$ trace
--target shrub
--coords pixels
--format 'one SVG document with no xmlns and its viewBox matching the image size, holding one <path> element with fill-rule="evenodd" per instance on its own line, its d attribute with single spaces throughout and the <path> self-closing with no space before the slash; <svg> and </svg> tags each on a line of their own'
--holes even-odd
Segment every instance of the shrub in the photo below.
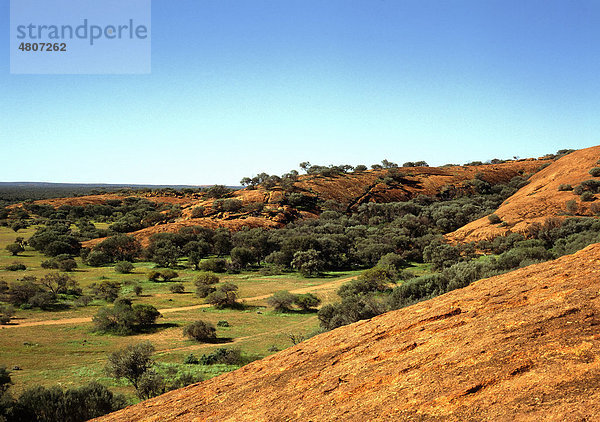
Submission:
<svg viewBox="0 0 600 422">
<path fill-rule="evenodd" d="M 90 287 L 93 296 L 98 299 L 104 300 L 108 302 L 114 302 L 118 298 L 121 288 L 121 284 L 117 281 L 104 280 L 100 283 L 93 283 Z"/>
<path fill-rule="evenodd" d="M 273 307 L 275 311 L 283 312 L 285 311 L 289 311 L 296 298 L 296 296 L 287 291 L 276 291 L 272 296 L 267 299 L 269 306 Z"/>
<path fill-rule="evenodd" d="M 216 339 L 216 330 L 213 324 L 200 320 L 198 320 L 184 327 L 183 334 L 189 338 L 197 341 L 206 342 Z"/>
<path fill-rule="evenodd" d="M 180 294 L 185 292 L 185 288 L 184 284 L 180 283 L 177 283 L 170 286 L 169 289 L 171 292 L 172 293 Z"/>
<path fill-rule="evenodd" d="M 118 261 L 115 265 L 115 270 L 117 273 L 124 274 L 128 274 L 132 272 L 134 268 L 133 264 L 131 262 L 125 261 Z"/>
<path fill-rule="evenodd" d="M 58 261 L 58 265 L 57 266 L 60 271 L 70 272 L 77 268 L 77 264 L 75 260 L 71 258 L 70 259 L 66 259 Z"/>
<path fill-rule="evenodd" d="M 12 263 L 4 268 L 8 271 L 22 271 L 26 270 L 26 266 L 24 264 L 16 262 Z"/>
<path fill-rule="evenodd" d="M 15 310 L 13 306 L 9 305 L 0 305 L 0 325 L 4 325 L 9 323 L 11 318 L 15 314 Z"/>
<path fill-rule="evenodd" d="M 600 167 L 595 167 L 589 170 L 589 174 L 593 176 L 594 177 L 600 177 Z"/>
<path fill-rule="evenodd" d="M 230 323 L 229 325 L 228 321 L 224 320 L 221 320 L 217 322 L 217 327 L 230 327 Z"/>
<path fill-rule="evenodd" d="M 132 384 L 137 391 L 139 386 L 139 382 L 144 373 L 151 369 L 154 363 L 152 356 L 155 350 L 154 346 L 149 341 L 133 345 L 129 345 L 124 349 L 111 353 L 108 358 L 108 362 L 105 367 L 105 371 L 108 376 L 119 379 L 124 378 Z"/>
<path fill-rule="evenodd" d="M 300 294 L 295 296 L 294 303 L 298 306 L 303 310 L 307 310 L 318 307 L 321 302 L 321 300 L 312 293 L 308 293 L 304 294 Z"/>
<path fill-rule="evenodd" d="M 164 281 L 169 281 L 178 277 L 178 273 L 171 269 L 165 269 L 160 271 L 161 277 L 162 277 Z"/>
<path fill-rule="evenodd" d="M 566 209 L 568 212 L 573 214 L 577 212 L 578 210 L 578 205 L 576 200 L 573 199 L 571 200 L 566 201 L 565 205 Z"/>
<path fill-rule="evenodd" d="M 558 191 L 572 191 L 573 189 L 572 185 L 568 184 L 560 184 L 558 188 Z"/>
<path fill-rule="evenodd" d="M 149 281 L 153 281 L 156 282 L 161 275 L 162 274 L 158 271 L 154 270 L 150 270 L 147 274 L 147 277 Z"/>
<path fill-rule="evenodd" d="M 140 297 L 143 291 L 143 287 L 138 284 L 136 284 L 133 289 L 135 295 Z"/>
<path fill-rule="evenodd" d="M 93 300 L 94 299 L 90 296 L 86 295 L 82 295 L 74 300 L 73 304 L 77 307 L 84 307 L 89 305 Z"/>
<path fill-rule="evenodd" d="M 198 358 L 192 353 L 191 353 L 185 357 L 183 364 L 198 364 L 199 362 Z"/>
<path fill-rule="evenodd" d="M 207 355 L 206 354 L 202 355 L 199 361 L 201 365 L 227 364 L 228 365 L 241 365 L 245 363 L 240 350 L 236 349 L 218 348 L 211 353 Z"/>
<path fill-rule="evenodd" d="M 589 202 L 594 201 L 595 197 L 593 193 L 588 191 L 586 191 L 581 194 L 580 199 L 585 202 Z"/>
<path fill-rule="evenodd" d="M 144 372 L 138 381 L 138 385 L 136 389 L 136 394 L 140 399 L 145 400 L 155 397 L 164 393 L 167 391 L 167 387 L 166 383 L 165 378 L 153 370 L 151 369 Z"/>
<path fill-rule="evenodd" d="M 18 254 L 19 253 L 24 251 L 24 249 L 20 244 L 16 243 L 14 243 L 6 245 L 5 249 L 13 255 L 11 256 L 17 256 Z"/>
<path fill-rule="evenodd" d="M 236 291 L 238 288 L 237 286 L 229 283 L 224 283 L 226 284 L 221 285 L 217 290 L 209 294 L 206 298 L 206 302 L 218 308 L 233 307 L 237 305 L 237 296 Z"/>
<path fill-rule="evenodd" d="M 488 220 L 489 220 L 491 224 L 498 224 L 502 222 L 501 218 L 497 215 L 496 214 L 492 214 L 488 216 Z"/>
<path fill-rule="evenodd" d="M 81 387 L 64 390 L 58 386 L 48 388 L 39 386 L 29 388 L 22 393 L 12 408 L 12 417 L 16 420 L 22 421 L 73 422 L 81 422 L 96 418 L 118 410 L 126 406 L 127 402 L 124 396 L 114 394 L 104 386 L 96 382 L 92 382 Z"/>
<path fill-rule="evenodd" d="M 198 268 L 203 271 L 218 273 L 224 273 L 226 270 L 226 263 L 225 259 L 219 258 L 211 258 L 203 261 L 199 263 Z"/>
<path fill-rule="evenodd" d="M 194 282 L 197 285 L 209 285 L 219 283 L 220 280 L 218 276 L 212 272 L 204 271 L 202 271 L 195 277 Z"/>
<path fill-rule="evenodd" d="M 127 335 L 142 331 L 142 330 L 155 323 L 156 320 L 161 314 L 154 306 L 141 304 L 132 305 L 130 300 L 124 299 L 119 299 L 112 308 L 107 307 L 101 308 L 93 318 L 94 327 L 95 331 L 115 333 L 121 335 Z"/>
<path fill-rule="evenodd" d="M 101 251 L 97 251 L 95 250 L 91 252 L 90 252 L 87 257 L 87 263 L 89 266 L 98 267 L 107 264 L 111 261 L 110 257 L 105 253 Z"/>
</svg>

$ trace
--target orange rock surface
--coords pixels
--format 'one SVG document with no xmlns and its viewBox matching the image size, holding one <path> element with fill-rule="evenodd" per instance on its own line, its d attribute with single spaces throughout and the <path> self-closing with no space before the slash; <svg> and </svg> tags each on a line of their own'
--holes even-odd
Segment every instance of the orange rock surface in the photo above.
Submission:
<svg viewBox="0 0 600 422">
<path fill-rule="evenodd" d="M 98 419 L 104 421 L 373 421 L 597 421 L 600 408 L 600 243 L 572 255 L 476 282 L 467 287 L 418 304 L 328 332 L 230 373 L 143 402 Z"/>
<path fill-rule="evenodd" d="M 579 197 L 571 191 L 557 191 L 560 184 L 569 184 L 575 187 L 583 181 L 594 178 L 587 172 L 595 166 L 600 157 L 600 145 L 573 152 L 559 159 L 532 176 L 528 185 L 522 188 L 502 204 L 495 213 L 506 225 L 491 224 L 487 217 L 476 220 L 447 235 L 447 239 L 453 242 L 467 242 L 491 239 L 498 236 L 503 236 L 513 232 L 524 233 L 530 225 L 537 222 L 542 223 L 547 217 L 556 217 L 565 218 L 566 208 L 566 202 L 575 199 L 579 205 L 576 215 L 593 215 L 589 208 L 591 202 L 582 202 Z"/>
</svg>

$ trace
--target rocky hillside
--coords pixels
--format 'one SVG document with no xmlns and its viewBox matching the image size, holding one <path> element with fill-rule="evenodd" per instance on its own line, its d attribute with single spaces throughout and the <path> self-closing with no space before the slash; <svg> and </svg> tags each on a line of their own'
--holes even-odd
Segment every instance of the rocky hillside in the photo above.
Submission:
<svg viewBox="0 0 600 422">
<path fill-rule="evenodd" d="M 506 421 L 573 421 L 594 420 L 600 412 L 600 265 L 600 244 L 595 244 L 573 255 L 476 282 L 467 287 L 421 303 L 331 331 L 228 374 L 151 399 L 100 419 L 106 421 L 301 421 L 458 421 L 483 420 Z"/>
<path fill-rule="evenodd" d="M 207 198 L 195 195 L 191 197 L 171 198 L 171 203 L 178 203 L 182 208 L 182 217 L 174 222 L 164 223 L 132 233 L 143 245 L 147 244 L 151 235 L 160 232 L 174 232 L 185 226 L 199 225 L 211 228 L 224 227 L 234 230 L 247 226 L 274 228 L 281 227 L 300 218 L 314 218 L 321 212 L 320 204 L 329 201 L 334 201 L 345 210 L 354 210 L 362 204 L 371 202 L 382 203 L 408 200 L 419 195 L 440 196 L 450 190 L 457 192 L 474 190 L 470 182 L 477 176 L 492 184 L 506 183 L 516 176 L 530 175 L 552 160 L 530 159 L 496 164 L 468 166 L 426 167 L 397 168 L 392 175 L 389 170 L 373 170 L 332 176 L 308 175 L 300 176 L 291 189 L 284 191 L 279 185 L 266 190 L 262 185 L 252 190 L 248 188 L 236 191 L 222 199 Z M 228 199 L 238 200 L 241 208 L 237 210 L 220 209 L 215 203 Z M 95 239 L 83 245 L 89 248 L 101 240 Z M 194 210 L 202 209 L 201 215 L 195 214 Z"/>
<path fill-rule="evenodd" d="M 585 216 L 594 215 L 592 201 L 583 201 L 579 195 L 573 194 L 578 190 L 559 190 L 559 186 L 563 185 L 575 188 L 583 182 L 595 178 L 590 175 L 589 170 L 597 166 L 600 158 L 600 145 L 573 152 L 557 160 L 531 177 L 529 184 L 521 189 L 503 203 L 495 213 L 500 219 L 502 223 L 493 223 L 486 217 L 479 219 L 468 224 L 447 236 L 450 241 L 459 242 L 469 242 L 490 239 L 514 232 L 525 233 L 530 225 L 534 223 L 543 223 L 547 218 L 552 217 L 564 218 L 569 215 Z M 572 209 L 568 210 L 567 201 L 576 200 Z"/>
</svg>

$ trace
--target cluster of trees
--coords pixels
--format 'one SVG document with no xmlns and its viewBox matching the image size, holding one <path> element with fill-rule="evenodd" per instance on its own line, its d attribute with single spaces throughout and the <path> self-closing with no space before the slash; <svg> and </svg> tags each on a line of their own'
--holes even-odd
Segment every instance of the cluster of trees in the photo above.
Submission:
<svg viewBox="0 0 600 422">
<path fill-rule="evenodd" d="M 154 306 L 145 304 L 132 304 L 131 300 L 124 298 L 118 298 L 112 307 L 102 307 L 92 319 L 95 331 L 106 333 L 112 333 L 120 335 L 128 335 L 141 332 L 153 326 L 161 314 Z"/>
<path fill-rule="evenodd" d="M 150 342 L 146 342 L 130 345 L 125 348 L 110 354 L 105 369 L 105 373 L 109 376 L 118 379 L 124 379 L 134 386 L 137 396 L 143 400 L 165 393 L 167 391 L 183 387 L 204 380 L 200 377 L 186 373 L 182 374 L 175 378 L 168 378 L 159 372 L 157 365 L 152 356 L 155 350 L 154 346 Z"/>
<path fill-rule="evenodd" d="M 462 288 L 479 279 L 501 274 L 522 267 L 556 258 L 566 254 L 571 254 L 593 243 L 600 242 L 600 221 L 593 218 L 570 218 L 563 221 L 551 217 L 542 224 L 538 223 L 532 225 L 529 229 L 526 237 L 516 233 L 475 244 L 453 246 L 439 242 L 432 243 L 425 248 L 423 257 L 437 273 L 417 277 L 403 270 L 402 258 L 393 254 L 385 255 L 373 269 L 367 271 L 357 280 L 343 285 L 338 292 L 341 302 L 323 307 L 318 314 L 323 329 L 331 329 L 363 319 L 367 319 L 387 311 L 407 306 L 419 301 L 428 299 L 458 288 Z M 482 260 L 475 251 L 487 251 L 493 255 Z M 393 283 L 403 282 L 393 289 Z"/>
<path fill-rule="evenodd" d="M 301 294 L 293 294 L 288 291 L 277 291 L 272 296 L 267 299 L 268 304 L 277 311 L 282 312 L 288 312 L 295 305 L 303 311 L 308 311 L 316 308 L 320 305 L 321 301 L 318 297 L 311 293 Z"/>
<path fill-rule="evenodd" d="M 82 296 L 82 290 L 77 282 L 67 274 L 63 273 L 53 272 L 45 275 L 39 280 L 33 276 L 26 276 L 18 280 L 8 283 L 4 281 L 0 281 L 0 300 L 14 306 L 20 307 L 24 309 L 32 308 L 51 309 L 65 302 L 74 300 Z"/>
<path fill-rule="evenodd" d="M 65 390 L 58 386 L 48 388 L 40 386 L 31 387 L 22 392 L 17 399 L 8 392 L 12 381 L 9 371 L 4 367 L 0 367 L 0 421 L 23 422 L 83 422 L 119 410 L 128 404 L 123 395 L 113 393 L 104 386 L 94 381 L 81 387 L 70 388 Z"/>
</svg>

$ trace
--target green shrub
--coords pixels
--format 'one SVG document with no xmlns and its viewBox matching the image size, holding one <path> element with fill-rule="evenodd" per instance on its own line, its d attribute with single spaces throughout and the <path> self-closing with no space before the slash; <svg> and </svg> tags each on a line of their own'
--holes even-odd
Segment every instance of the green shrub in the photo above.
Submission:
<svg viewBox="0 0 600 422">
<path fill-rule="evenodd" d="M 17 254 L 24 251 L 24 249 L 20 244 L 16 243 L 12 243 L 7 245 L 6 245 L 5 249 L 11 253 L 13 257 L 19 255 Z"/>
<path fill-rule="evenodd" d="M 194 340 L 204 342 L 208 342 L 216 339 L 216 330 L 214 326 L 210 323 L 202 320 L 197 320 L 184 327 L 183 334 L 189 338 Z"/>
<path fill-rule="evenodd" d="M 276 311 L 280 312 L 289 311 L 291 307 L 296 299 L 296 296 L 287 291 L 276 291 L 272 296 L 267 299 L 267 303 Z"/>
<path fill-rule="evenodd" d="M 322 301 L 312 293 L 308 293 L 304 294 L 300 294 L 295 296 L 294 303 L 295 304 L 305 311 L 310 309 L 317 308 Z"/>
<path fill-rule="evenodd" d="M 169 289 L 172 292 L 170 293 L 180 294 L 185 292 L 185 287 L 183 283 L 177 283 L 170 286 Z"/>
<path fill-rule="evenodd" d="M 488 216 L 488 220 L 489 220 L 491 224 L 499 224 L 503 221 L 501 219 L 498 215 L 494 214 L 492 214 Z"/>
<path fill-rule="evenodd" d="M 594 201 L 595 197 L 593 193 L 588 191 L 581 193 L 580 199 L 585 202 L 589 202 Z"/>
<path fill-rule="evenodd" d="M 9 271 L 22 271 L 26 270 L 27 267 L 23 264 L 21 263 L 15 262 L 5 267 L 6 270 Z"/>
<path fill-rule="evenodd" d="M 573 189 L 572 185 L 568 184 L 560 184 L 558 187 L 558 191 L 572 191 Z"/>
<path fill-rule="evenodd" d="M 132 272 L 134 268 L 133 264 L 131 262 L 125 261 L 118 261 L 115 265 L 115 270 L 117 273 L 124 274 L 128 274 Z"/>
<path fill-rule="evenodd" d="M 594 177 L 600 177 L 600 167 L 595 167 L 589 170 L 589 174 L 593 176 Z"/>
</svg>

